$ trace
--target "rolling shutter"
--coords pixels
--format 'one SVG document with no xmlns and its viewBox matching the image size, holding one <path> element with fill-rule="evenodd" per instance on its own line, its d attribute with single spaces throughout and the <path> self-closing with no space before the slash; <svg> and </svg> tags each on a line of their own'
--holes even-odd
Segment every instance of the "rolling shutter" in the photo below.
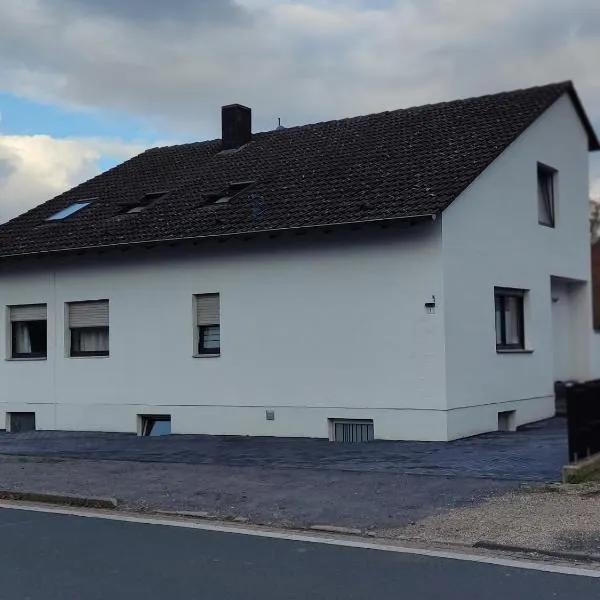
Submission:
<svg viewBox="0 0 600 600">
<path fill-rule="evenodd" d="M 207 294 L 196 296 L 196 322 L 197 326 L 201 326 L 218 325 L 220 322 L 220 317 L 219 294 Z"/>
<path fill-rule="evenodd" d="M 10 306 L 10 319 L 12 322 L 33 321 L 42 321 L 47 319 L 47 304 L 37 304 L 33 305 Z"/>
<path fill-rule="evenodd" d="M 109 327 L 109 304 L 107 299 L 98 301 L 69 303 L 68 318 L 70 328 Z"/>
</svg>

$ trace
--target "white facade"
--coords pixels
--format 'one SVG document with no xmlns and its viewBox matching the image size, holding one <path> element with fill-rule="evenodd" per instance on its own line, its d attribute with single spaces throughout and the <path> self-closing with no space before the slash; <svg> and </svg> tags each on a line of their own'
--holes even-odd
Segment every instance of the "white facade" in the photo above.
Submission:
<svg viewBox="0 0 600 600">
<path fill-rule="evenodd" d="M 437 221 L 379 229 L 265 241 L 208 242 L 185 249 L 154 249 L 5 264 L 0 267 L 0 306 L 7 315 L 0 325 L 2 394 L 0 398 L 0 418 L 11 412 L 35 412 L 38 429 L 85 430 L 136 432 L 139 414 L 171 414 L 173 433 L 186 433 L 328 437 L 330 419 L 372 419 L 378 439 L 446 440 L 497 429 L 499 412 L 514 411 L 516 425 L 552 416 L 554 410 L 553 381 L 557 378 L 586 378 L 597 375 L 591 317 L 589 244 L 587 234 L 587 136 L 566 95 L 544 114 L 449 207 Z M 68 358 L 65 307 L 68 302 L 109 299 L 110 351 L 109 357 Z M 9 305 L 48 304 L 48 357 L 44 360 L 10 360 Z M 527 353 L 497 354 L 495 345 L 494 286 L 527 289 L 525 323 Z M 220 293 L 221 354 L 217 357 L 194 357 L 194 294 Z M 559 169 L 556 229 L 544 228 L 537 223 L 536 168 L 538 160 Z M 274 420 L 266 420 L 266 411 L 274 410 Z"/>
<path fill-rule="evenodd" d="M 599 366 L 592 356 L 591 266 L 588 226 L 588 138 L 569 98 L 564 96 L 544 114 L 467 189 L 442 215 L 446 366 L 447 379 L 448 435 L 450 439 L 496 429 L 499 412 L 516 410 L 516 425 L 552 416 L 554 412 L 553 382 L 557 379 L 585 379 L 598 374 Z M 495 329 L 490 320 L 495 286 L 528 290 L 525 300 L 525 346 L 531 353 L 497 354 L 495 344 Z M 537 162 L 557 168 L 556 227 L 550 228 L 538 224 L 537 201 Z"/>
</svg>

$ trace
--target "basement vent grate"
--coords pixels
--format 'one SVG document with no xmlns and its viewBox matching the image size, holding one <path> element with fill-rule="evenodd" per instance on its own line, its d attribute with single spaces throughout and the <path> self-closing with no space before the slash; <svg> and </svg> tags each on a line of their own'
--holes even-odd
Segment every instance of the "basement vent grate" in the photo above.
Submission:
<svg viewBox="0 0 600 600">
<path fill-rule="evenodd" d="M 374 426 L 372 420 L 341 420 L 333 419 L 329 421 L 331 422 L 330 433 L 330 440 L 336 442 L 342 442 L 357 443 L 374 441 Z"/>
</svg>

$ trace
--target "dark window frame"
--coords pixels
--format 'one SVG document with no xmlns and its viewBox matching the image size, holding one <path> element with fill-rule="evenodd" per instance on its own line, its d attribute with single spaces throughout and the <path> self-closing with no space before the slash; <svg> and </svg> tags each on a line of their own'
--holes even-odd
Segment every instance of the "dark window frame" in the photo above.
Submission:
<svg viewBox="0 0 600 600">
<path fill-rule="evenodd" d="M 556 178 L 558 171 L 550 166 L 538 162 L 537 169 L 538 203 L 539 203 L 541 194 L 547 211 L 549 216 L 549 220 L 545 222 L 541 217 L 539 204 L 538 205 L 538 224 L 551 228 L 556 228 Z"/>
<path fill-rule="evenodd" d="M 216 323 L 208 325 L 201 325 L 197 326 L 198 332 L 197 355 L 216 355 L 221 353 L 220 340 L 220 323 Z M 217 328 L 219 331 L 219 348 L 210 348 L 204 347 L 204 334 L 205 330 L 212 328 Z"/>
<path fill-rule="evenodd" d="M 106 326 L 107 327 L 81 327 L 69 328 L 70 332 L 70 340 L 69 357 L 91 357 L 98 356 L 103 357 L 110 355 L 110 345 L 109 350 L 103 351 L 86 351 L 74 350 L 75 343 L 74 342 L 74 334 L 75 334 L 81 331 L 88 331 L 92 330 L 100 332 L 106 330 L 109 341 L 110 343 L 110 327 Z"/>
<path fill-rule="evenodd" d="M 496 312 L 500 312 L 500 342 L 498 342 L 497 322 L 495 317 L 496 351 L 514 350 L 525 350 L 525 298 L 527 290 L 512 288 L 500 288 L 496 287 L 494 290 L 494 316 L 496 316 Z M 518 302 L 518 325 L 519 343 L 507 343 L 506 316 L 506 307 L 507 299 L 516 299 Z"/>
<path fill-rule="evenodd" d="M 11 358 L 16 359 L 41 358 L 47 358 L 48 354 L 48 339 L 47 320 L 38 319 L 40 320 L 26 321 L 11 321 Z M 16 352 L 15 348 L 17 347 L 16 332 L 15 325 L 24 323 L 27 324 L 34 324 L 43 323 L 45 326 L 45 334 L 46 348 L 44 352 L 32 352 L 28 353 Z"/>
</svg>

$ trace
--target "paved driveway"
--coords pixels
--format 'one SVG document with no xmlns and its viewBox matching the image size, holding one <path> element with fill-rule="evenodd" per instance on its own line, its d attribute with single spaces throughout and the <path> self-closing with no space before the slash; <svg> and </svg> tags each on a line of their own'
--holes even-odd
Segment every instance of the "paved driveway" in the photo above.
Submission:
<svg viewBox="0 0 600 600">
<path fill-rule="evenodd" d="M 566 457 L 565 426 L 561 420 L 553 420 L 512 433 L 496 433 L 450 443 L 375 442 L 367 444 L 331 444 L 327 440 L 190 436 L 143 438 L 125 434 L 43 432 L 0 435 L 0 488 L 30 491 L 117 497 L 126 509 L 204 510 L 220 518 L 242 517 L 261 524 L 300 526 L 330 524 L 380 530 L 397 528 L 459 506 L 467 506 L 492 496 L 516 489 L 524 481 L 556 481 Z M 36 460 L 11 459 L 10 454 L 46 457 Z"/>
<path fill-rule="evenodd" d="M 374 442 L 367 444 L 332 444 L 326 440 L 308 439 L 193 436 L 171 436 L 152 438 L 142 438 L 129 434 L 62 432 L 38 432 L 15 434 L 0 433 L 0 454 L 13 454 L 97 460 L 108 460 L 250 467 L 265 467 L 326 470 L 415 475 L 427 475 L 519 481 L 554 481 L 559 479 L 561 467 L 567 462 L 566 422 L 557 418 L 525 427 L 514 433 L 491 433 L 449 443 L 425 442 Z"/>
</svg>

